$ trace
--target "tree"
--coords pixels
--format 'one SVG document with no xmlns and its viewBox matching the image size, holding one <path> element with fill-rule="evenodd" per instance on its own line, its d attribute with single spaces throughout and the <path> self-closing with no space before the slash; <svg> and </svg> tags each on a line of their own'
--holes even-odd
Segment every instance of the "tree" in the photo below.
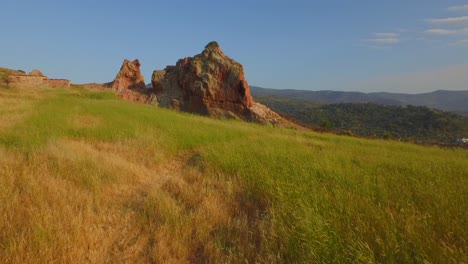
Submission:
<svg viewBox="0 0 468 264">
<path fill-rule="evenodd" d="M 320 126 L 327 129 L 333 129 L 335 126 L 332 122 L 327 119 L 324 118 L 320 120 Z"/>
</svg>

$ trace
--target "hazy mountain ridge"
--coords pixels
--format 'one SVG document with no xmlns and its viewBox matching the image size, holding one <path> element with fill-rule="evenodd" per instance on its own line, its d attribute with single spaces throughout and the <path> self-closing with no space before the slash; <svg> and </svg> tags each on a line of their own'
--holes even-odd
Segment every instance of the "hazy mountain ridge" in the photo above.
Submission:
<svg viewBox="0 0 468 264">
<path fill-rule="evenodd" d="M 271 96 L 284 97 L 290 99 L 296 99 L 326 104 L 345 103 L 374 103 L 386 105 L 406 105 L 425 106 L 468 116 L 468 90 L 460 91 L 439 90 L 429 93 L 413 94 L 378 92 L 370 93 L 338 91 L 325 90 L 319 91 L 313 91 L 286 89 L 271 89 L 254 86 L 251 86 L 251 92 L 253 96 L 263 96 L 267 95 Z"/>
<path fill-rule="evenodd" d="M 406 106 L 384 105 L 372 103 L 353 103 L 319 104 L 309 101 L 273 96 L 257 96 L 256 99 L 279 113 L 315 130 L 326 130 L 341 134 L 354 135 L 375 138 L 395 139 L 412 142 L 449 145 L 459 145 L 456 140 L 468 136 L 468 119 L 453 113 L 424 106 Z"/>
</svg>

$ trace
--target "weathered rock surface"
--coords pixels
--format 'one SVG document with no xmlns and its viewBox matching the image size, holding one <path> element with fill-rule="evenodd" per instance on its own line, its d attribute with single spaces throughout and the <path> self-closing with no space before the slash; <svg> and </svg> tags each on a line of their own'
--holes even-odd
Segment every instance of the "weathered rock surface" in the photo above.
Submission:
<svg viewBox="0 0 468 264">
<path fill-rule="evenodd" d="M 285 125 L 289 123 L 277 113 L 271 110 L 271 109 L 264 105 L 256 102 L 254 102 L 252 106 L 248 109 L 250 110 L 250 115 L 248 116 L 248 120 L 251 121 L 259 123 L 278 125 Z"/>
<path fill-rule="evenodd" d="M 48 79 L 48 77 L 44 75 L 41 71 L 37 70 L 32 70 L 29 74 L 25 74 L 19 71 L 11 71 L 8 75 L 8 80 L 9 86 L 16 87 L 70 87 L 70 81 L 63 79 Z"/>
<path fill-rule="evenodd" d="M 212 42 L 207 45 L 202 53 L 193 57 L 189 57 L 179 60 L 175 66 L 168 66 L 163 70 L 157 70 L 153 72 L 152 79 L 152 85 L 160 106 L 176 110 L 201 114 L 216 117 L 220 117 L 237 118 L 250 121 L 279 124 L 287 122 L 285 120 L 265 106 L 255 103 L 250 93 L 249 86 L 244 74 L 243 66 L 237 62 L 225 55 L 219 46 L 217 42 Z"/>
<path fill-rule="evenodd" d="M 29 76 L 44 77 L 46 77 L 42 72 L 36 69 L 32 70 L 29 74 Z"/>
<path fill-rule="evenodd" d="M 156 105 L 157 103 L 157 99 L 155 94 L 149 89 L 144 89 L 146 90 L 141 90 L 137 91 L 133 90 L 127 90 L 121 91 L 117 93 L 117 96 L 123 99 L 130 101 L 138 102 L 147 104 Z"/>
<path fill-rule="evenodd" d="M 160 105 L 164 107 L 172 108 L 183 111 L 198 113 L 206 115 L 216 115 L 220 114 L 220 110 L 237 114 L 242 114 L 248 107 L 252 106 L 252 99 L 247 81 L 245 79 L 242 65 L 226 56 L 216 42 L 212 42 L 207 45 L 202 53 L 192 58 L 190 57 L 179 60 L 175 66 L 169 66 L 161 71 L 157 70 L 153 72 L 152 81 L 153 88 L 157 95 Z"/>
<path fill-rule="evenodd" d="M 152 91 L 152 89 L 147 89 L 145 83 L 143 75 L 141 73 L 140 67 L 141 65 L 138 59 L 131 61 L 125 59 L 117 75 L 113 82 L 104 85 L 104 87 L 109 87 L 116 91 L 117 95 L 122 98 L 126 100 L 150 104 L 156 104 L 157 102 L 156 97 Z"/>
<path fill-rule="evenodd" d="M 112 89 L 116 91 L 124 91 L 129 89 L 132 90 L 141 90 L 146 88 L 144 78 L 141 73 L 140 68 L 141 65 L 138 59 L 131 61 L 125 59 L 120 70 L 117 75 L 113 82 L 110 84 Z"/>
</svg>

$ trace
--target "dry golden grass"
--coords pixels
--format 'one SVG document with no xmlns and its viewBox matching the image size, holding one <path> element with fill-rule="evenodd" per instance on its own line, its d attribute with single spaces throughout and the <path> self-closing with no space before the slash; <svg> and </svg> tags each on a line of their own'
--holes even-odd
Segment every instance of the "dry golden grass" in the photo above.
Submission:
<svg viewBox="0 0 468 264">
<path fill-rule="evenodd" d="M 228 184 L 203 175 L 187 154 L 167 160 L 142 165 L 138 150 L 132 146 L 133 142 L 116 144 L 61 140 L 48 145 L 37 153 L 26 156 L 16 152 L 1 150 L 0 155 L 1 192 L 3 204 L 0 208 L 0 250 L 4 263 L 37 263 L 37 259 L 45 263 L 55 262 L 62 263 L 200 263 L 224 261 L 240 262 L 239 253 L 253 252 L 249 248 L 235 250 L 242 252 L 223 252 L 234 245 L 225 244 L 225 231 L 239 238 L 238 244 L 252 235 L 248 230 L 249 217 L 238 204 L 239 187 L 234 181 Z M 219 245 L 211 243 L 214 235 L 218 238 Z M 255 255 L 246 255 L 244 259 L 255 259 Z"/>
<path fill-rule="evenodd" d="M 50 146 L 26 159 L 19 154 L 3 150 L 0 154 L 2 160 L 0 170 L 2 177 L 1 191 L 3 204 L 0 208 L 0 224 L 1 250 L 4 263 L 36 263 L 39 259 L 44 262 L 77 263 L 135 263 L 142 262 L 188 263 L 198 258 L 202 259 L 210 257 L 214 260 L 220 257 L 214 244 L 206 248 L 205 239 L 213 229 L 228 225 L 230 217 L 226 204 L 229 197 L 220 186 L 206 180 L 195 170 L 186 168 L 186 161 L 177 159 L 166 164 L 149 168 L 129 161 L 114 148 L 109 148 L 105 151 L 83 142 L 65 141 Z"/>
</svg>

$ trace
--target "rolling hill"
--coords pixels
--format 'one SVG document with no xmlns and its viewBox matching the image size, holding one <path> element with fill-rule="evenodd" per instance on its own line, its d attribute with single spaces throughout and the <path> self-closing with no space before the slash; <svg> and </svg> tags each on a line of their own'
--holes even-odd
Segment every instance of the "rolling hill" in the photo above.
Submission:
<svg viewBox="0 0 468 264">
<path fill-rule="evenodd" d="M 393 141 L 373 140 L 261 125 L 233 120 L 219 120 L 121 100 L 111 91 L 74 87 L 65 89 L 37 88 L 0 88 L 0 259 L 4 263 L 331 263 L 462 263 L 468 260 L 466 222 L 468 171 L 466 164 L 468 154 L 466 150 L 421 146 Z"/>
<path fill-rule="evenodd" d="M 299 122 L 303 125 L 316 130 L 322 130 L 333 131 L 337 133 L 345 133 L 359 136 L 400 140 L 413 142 L 452 145 L 464 145 L 456 140 L 468 136 L 468 118 L 444 111 L 421 106 L 382 105 L 373 103 L 354 103 L 320 104 L 304 100 L 290 99 L 283 97 L 257 95 L 256 99 L 284 116 Z"/>
</svg>

